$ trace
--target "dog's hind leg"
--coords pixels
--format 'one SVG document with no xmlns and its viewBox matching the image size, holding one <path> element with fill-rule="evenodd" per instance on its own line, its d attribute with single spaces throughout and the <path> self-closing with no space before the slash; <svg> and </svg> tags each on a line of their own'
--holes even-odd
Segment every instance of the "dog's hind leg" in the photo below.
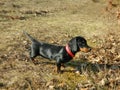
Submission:
<svg viewBox="0 0 120 90">
<path fill-rule="evenodd" d="M 35 49 L 31 47 L 30 52 L 30 57 L 31 61 L 35 64 L 36 63 L 34 59 L 35 59 L 35 56 L 36 58 L 38 54 Z"/>
</svg>

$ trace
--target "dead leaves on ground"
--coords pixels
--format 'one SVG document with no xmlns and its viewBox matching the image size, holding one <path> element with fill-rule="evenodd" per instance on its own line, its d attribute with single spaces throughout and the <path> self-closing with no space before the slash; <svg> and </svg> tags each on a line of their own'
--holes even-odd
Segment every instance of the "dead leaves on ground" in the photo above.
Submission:
<svg viewBox="0 0 120 90">
<path fill-rule="evenodd" d="M 106 87 L 114 89 L 114 88 L 119 89 L 120 81 L 120 75 L 119 77 L 120 71 L 119 73 L 120 65 L 120 39 L 118 34 L 111 33 L 104 37 L 104 40 L 99 38 L 100 37 L 93 37 L 94 42 L 92 43 L 96 43 L 99 45 L 95 46 L 98 48 L 94 48 L 90 53 L 81 55 L 81 52 L 79 58 L 85 60 L 89 60 L 84 62 L 89 62 L 92 64 L 87 63 L 81 64 L 81 67 L 83 67 L 82 72 L 84 73 L 78 74 L 78 76 L 83 74 L 84 75 L 88 78 L 88 81 L 83 83 L 79 82 L 78 82 L 74 88 L 75 88 L 78 90 L 87 90 L 92 89 L 90 90 L 99 89 L 103 89 Z M 42 68 L 45 64 L 43 65 L 41 64 L 36 67 L 30 66 L 31 67 L 27 66 L 26 68 L 21 66 L 21 67 L 19 66 L 21 62 L 22 62 L 26 63 L 26 60 L 28 60 L 28 52 L 27 50 L 28 42 L 24 40 L 23 39 L 22 43 L 20 39 L 21 44 L 20 42 L 19 48 L 18 45 L 15 45 L 14 48 L 10 48 L 6 51 L 9 52 L 0 56 L 0 62 L 3 67 L 2 66 L 1 70 L 7 70 L 16 68 L 17 69 L 18 67 L 18 71 L 23 72 L 29 70 L 33 71 L 32 70 L 43 77 L 44 77 L 44 75 L 40 73 L 45 73 L 44 70 L 46 70 L 46 73 L 51 71 L 51 70 L 55 66 L 51 67 L 47 63 L 46 68 Z M 37 82 L 37 78 L 33 78 L 34 79 L 32 80 L 29 77 L 29 79 L 34 83 L 29 83 L 27 80 L 22 87 L 26 86 L 26 84 L 28 88 L 36 88 L 41 86 L 43 88 L 56 89 L 54 88 L 61 89 L 66 89 L 71 87 L 64 81 L 58 79 L 60 78 L 55 79 L 53 78 L 47 81 L 47 80 L 43 82 L 40 78 L 39 81 L 40 83 L 41 81 L 41 85 Z M 0 82 L 0 87 L 6 87 L 6 85 L 4 83 Z M 92 68 L 99 69 L 97 73 L 96 71 L 95 73 L 90 69 L 94 69 Z M 49 71 L 46 69 L 50 68 L 50 70 Z M 35 87 L 32 85 L 36 84 Z M 109 67 L 109 65 L 113 65 L 111 66 Z M 17 50 L 14 49 L 18 48 L 17 49 Z M 17 62 L 18 64 L 18 65 L 16 64 Z M 26 64 L 30 65 L 29 64 L 29 63 Z M 104 64 L 103 65 L 103 66 L 100 65 Z M 34 80 L 35 79 L 35 81 L 32 81 Z M 17 86 L 16 84 L 15 87 Z M 61 40 L 60 42 L 62 42 Z M 24 54 L 23 52 L 24 50 Z M 107 68 L 108 66 L 109 68 Z M 38 72 L 39 71 L 41 72 Z"/>
<path fill-rule="evenodd" d="M 119 34 L 109 33 L 111 34 L 109 34 L 103 38 L 105 39 L 103 40 L 99 38 L 95 38 L 97 42 L 99 39 L 100 43 L 96 47 L 98 48 L 93 48 L 93 49 L 90 53 L 85 55 L 85 57 L 83 53 L 83 57 L 82 55 L 79 57 L 82 57 L 81 59 L 86 60 L 88 60 L 89 63 L 82 63 L 86 65 L 84 65 L 84 68 L 81 63 L 80 68 L 83 68 L 83 69 L 82 72 L 83 74 L 88 75 L 88 79 L 92 82 L 90 83 L 82 84 L 81 83 L 79 87 L 81 88 L 85 88 L 86 85 L 91 85 L 86 87 L 86 90 L 90 90 L 89 89 L 94 87 L 96 89 L 101 89 L 99 88 L 104 89 L 106 87 L 107 87 L 111 90 L 116 89 L 120 89 L 119 84 L 120 86 L 120 75 L 119 77 L 120 71 L 119 72 L 120 68 L 120 39 Z M 97 69 L 98 70 L 94 72 L 94 70 Z M 84 59 L 82 58 L 84 57 L 86 59 Z M 95 72 L 100 71 L 97 73 Z M 90 68 L 90 72 L 89 70 Z M 91 69 L 95 69 L 93 70 Z"/>
</svg>

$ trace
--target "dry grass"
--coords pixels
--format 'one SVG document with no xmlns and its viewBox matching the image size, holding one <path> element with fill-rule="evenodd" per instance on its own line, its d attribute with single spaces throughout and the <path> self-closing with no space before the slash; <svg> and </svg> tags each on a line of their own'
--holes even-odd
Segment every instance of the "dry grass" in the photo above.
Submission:
<svg viewBox="0 0 120 90">
<path fill-rule="evenodd" d="M 119 90 L 120 86 L 120 81 L 119 73 L 120 75 L 119 69 L 112 70 L 104 66 L 101 67 L 101 65 L 97 67 L 93 63 L 97 61 L 98 64 L 104 63 L 108 60 L 107 64 L 111 63 L 114 64 L 117 62 L 119 66 L 119 54 L 120 56 L 119 49 L 120 42 L 119 33 L 119 27 L 118 20 L 116 17 L 116 12 L 120 6 L 119 4 L 119 0 L 113 0 L 115 4 L 118 3 L 117 7 L 111 7 L 108 13 L 105 9 L 109 3 L 105 0 L 48 0 L 1 0 L 0 3 L 0 44 L 0 53 L 1 51 L 0 60 L 0 89 L 3 90 L 42 90 L 50 89 L 57 90 L 69 90 L 67 89 L 74 90 L 74 89 L 81 90 L 89 90 L 91 87 L 91 90 Z M 55 44 L 65 45 L 72 37 L 79 35 L 84 36 L 88 41 L 89 45 L 93 47 L 98 49 L 90 53 L 86 54 L 79 53 L 73 61 L 67 64 L 68 68 L 65 68 L 64 73 L 60 75 L 54 72 L 55 63 L 53 60 L 52 62 L 42 58 L 35 59 L 40 63 L 38 65 L 34 65 L 30 62 L 27 62 L 28 58 L 28 51 L 27 49 L 30 42 L 23 33 L 23 29 L 39 40 L 50 43 Z M 76 66 L 80 70 L 81 65 L 83 68 L 81 74 L 74 73 Z M 111 51 L 116 51 L 112 55 L 114 56 L 109 58 Z M 94 67 L 100 72 L 95 71 L 94 73 Z M 112 43 L 112 48 L 106 48 L 111 46 Z M 106 53 L 104 55 L 104 48 Z M 86 68 L 88 64 L 87 69 Z"/>
</svg>

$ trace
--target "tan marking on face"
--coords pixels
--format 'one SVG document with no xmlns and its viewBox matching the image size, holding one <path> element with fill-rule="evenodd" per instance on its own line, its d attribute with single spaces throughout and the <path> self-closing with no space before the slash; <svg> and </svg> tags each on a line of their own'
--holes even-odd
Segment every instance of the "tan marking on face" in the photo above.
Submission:
<svg viewBox="0 0 120 90">
<path fill-rule="evenodd" d="M 80 48 L 80 52 L 81 51 L 86 53 L 90 51 L 90 48 L 82 47 L 84 48 Z"/>
</svg>

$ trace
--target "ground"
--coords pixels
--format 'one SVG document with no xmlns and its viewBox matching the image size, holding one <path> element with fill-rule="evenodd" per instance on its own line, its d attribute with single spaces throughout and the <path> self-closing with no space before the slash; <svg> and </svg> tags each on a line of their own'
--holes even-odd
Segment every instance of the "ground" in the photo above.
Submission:
<svg viewBox="0 0 120 90">
<path fill-rule="evenodd" d="M 120 55 L 120 29 L 119 31 L 120 25 L 120 0 L 0 0 L 0 53 L 1 51 L 0 58 L 0 90 L 50 90 L 48 89 L 55 90 L 119 90 L 120 88 Z M 37 57 L 36 60 L 39 64 L 35 65 L 29 60 L 29 52 L 28 50 L 31 42 L 22 32 L 25 31 L 32 35 L 35 38 L 40 41 L 41 41 L 57 45 L 66 45 L 71 38 L 75 36 L 83 36 L 87 40 L 89 45 L 92 47 L 92 51 L 88 53 L 79 52 L 72 61 L 66 64 L 66 69 L 63 68 L 63 74 L 59 74 L 55 72 L 55 61 L 45 59 L 41 57 Z"/>
</svg>

